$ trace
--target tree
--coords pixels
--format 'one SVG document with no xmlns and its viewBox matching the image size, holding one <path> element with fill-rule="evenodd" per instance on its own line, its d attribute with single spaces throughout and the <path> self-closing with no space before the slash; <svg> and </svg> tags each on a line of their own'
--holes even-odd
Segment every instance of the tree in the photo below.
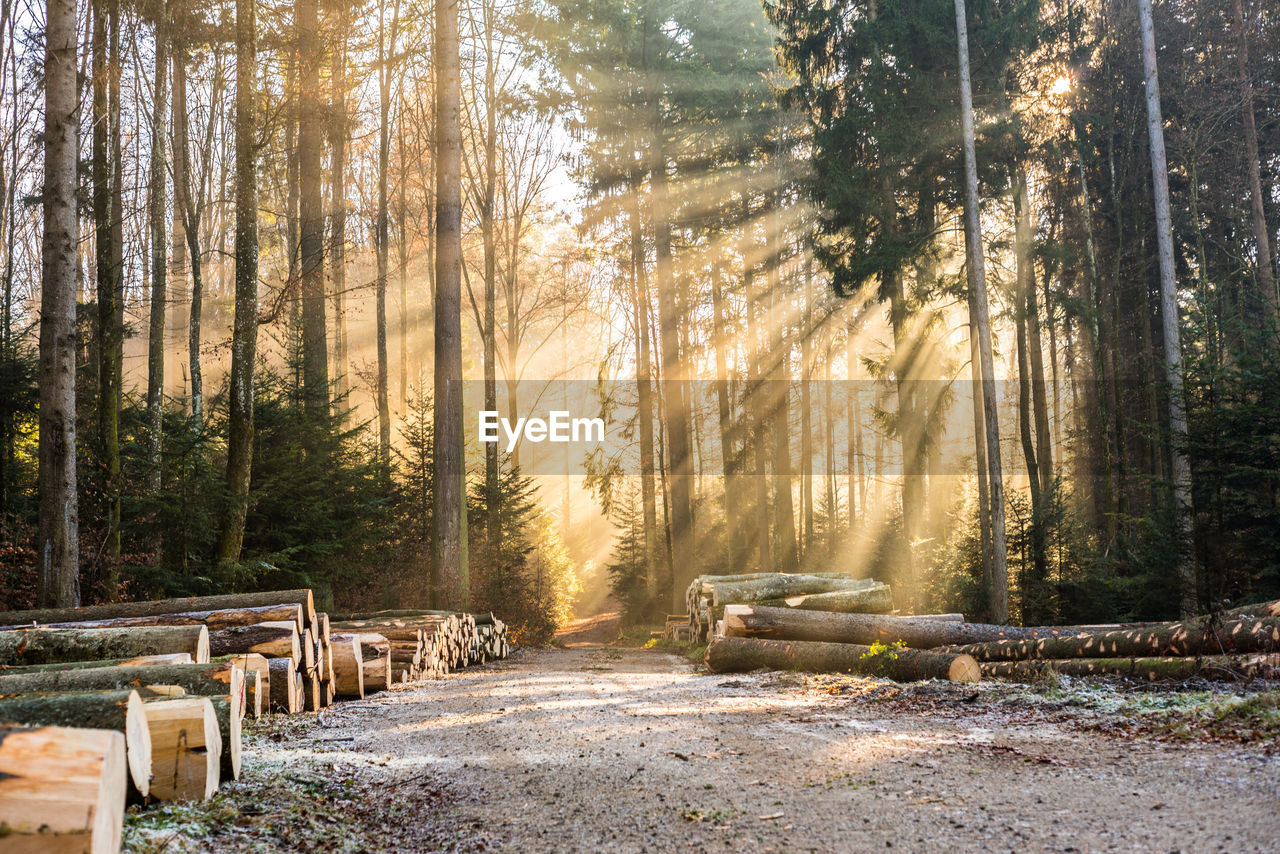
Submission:
<svg viewBox="0 0 1280 854">
<path fill-rule="evenodd" d="M 318 20 L 317 0 L 297 0 L 294 8 L 300 70 L 297 142 L 299 197 L 299 247 L 302 306 L 303 373 L 308 412 L 319 421 L 327 420 L 329 409 L 329 388 L 327 338 L 323 273 L 324 251 L 324 215 L 323 211 L 321 161 L 323 108 L 319 83 L 319 71 L 323 56 Z"/>
<path fill-rule="evenodd" d="M 154 496 L 160 493 L 162 466 L 166 312 L 167 292 L 166 174 L 168 165 L 166 150 L 168 115 L 167 75 L 170 15 L 167 0 L 159 0 L 154 27 L 156 48 L 154 71 L 153 107 L 148 195 L 148 222 L 151 245 L 151 278 L 147 370 L 147 401 L 148 423 L 147 446 L 148 466 L 148 492 Z"/>
<path fill-rule="evenodd" d="M 1150 0 L 1138 0 L 1146 94 L 1147 123 L 1153 181 L 1159 268 L 1164 378 L 1168 391 L 1168 414 L 1172 468 L 1173 510 L 1180 539 L 1171 546 L 1178 552 L 1176 567 L 1182 616 L 1187 619 L 1197 613 L 1198 599 L 1194 566 L 1191 555 L 1191 471 L 1186 452 L 1188 433 L 1183 382 L 1179 313 L 1174 265 L 1168 172 L 1160 98 L 1155 40 Z"/>
<path fill-rule="evenodd" d="M 80 605 L 75 413 L 76 409 L 75 379 L 76 223 L 76 176 L 79 124 L 79 102 L 76 79 L 77 14 L 75 0 L 48 0 L 45 34 L 45 102 L 43 212 L 40 343 L 39 501 L 38 559 L 40 568 L 39 601 L 42 606 L 65 608 Z"/>
<path fill-rule="evenodd" d="M 390 453 L 389 362 L 387 340 L 386 300 L 389 253 L 389 195 L 391 87 L 400 17 L 400 5 L 398 0 L 394 4 L 388 31 L 384 18 L 386 2 L 379 3 L 378 49 L 379 67 L 379 107 L 380 115 L 378 161 L 378 203 L 376 225 L 377 271 L 376 292 L 377 358 L 376 399 L 378 415 L 380 456 L 389 471 Z"/>
<path fill-rule="evenodd" d="M 235 309 L 230 376 L 230 402 L 226 480 L 228 499 L 217 554 L 220 560 L 238 562 L 243 543 L 251 478 L 254 426 L 254 373 L 258 324 L 258 228 L 256 90 L 256 54 L 257 46 L 255 0 L 236 0 L 236 44 L 237 50 L 235 140 Z"/>
<path fill-rule="evenodd" d="M 437 68 L 436 108 L 438 139 L 436 163 L 435 352 L 434 377 L 435 422 L 434 435 L 434 495 L 435 537 L 433 541 L 432 590 L 437 607 L 465 609 L 469 593 L 466 541 L 461 332 L 461 161 L 462 157 L 460 73 L 457 0 L 438 0 L 433 52 Z"/>
</svg>

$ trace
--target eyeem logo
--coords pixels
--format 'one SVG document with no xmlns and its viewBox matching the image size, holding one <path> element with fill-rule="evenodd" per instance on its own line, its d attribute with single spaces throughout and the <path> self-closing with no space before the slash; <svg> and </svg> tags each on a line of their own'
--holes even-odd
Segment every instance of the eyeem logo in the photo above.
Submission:
<svg viewBox="0 0 1280 854">
<path fill-rule="evenodd" d="M 569 411 L 550 411 L 549 419 L 520 417 L 513 423 L 495 411 L 483 410 L 479 412 L 479 438 L 481 442 L 494 443 L 500 441 L 499 430 L 506 436 L 506 453 L 511 453 L 521 438 L 534 443 L 544 442 L 563 443 L 586 441 L 604 442 L 605 436 L 605 421 L 601 418 L 570 418 Z"/>
</svg>

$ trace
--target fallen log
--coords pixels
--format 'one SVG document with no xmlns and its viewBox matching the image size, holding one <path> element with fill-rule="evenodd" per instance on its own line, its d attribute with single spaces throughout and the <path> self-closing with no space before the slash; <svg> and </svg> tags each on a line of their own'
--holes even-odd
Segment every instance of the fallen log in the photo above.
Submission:
<svg viewBox="0 0 1280 854">
<path fill-rule="evenodd" d="M 297 604 L 301 606 L 306 624 L 310 625 L 317 618 L 311 589 L 292 590 L 189 597 L 162 600 L 116 603 L 65 609 L 46 609 L 0 612 L 0 625 L 62 622 L 234 609 L 285 604 Z"/>
<path fill-rule="evenodd" d="M 1252 617 L 1262 618 L 1275 617 L 1280 617 L 1280 599 L 1256 604 L 1226 609 L 1228 614 L 1235 618 Z"/>
<path fill-rule="evenodd" d="M 254 653 L 224 656 L 211 660 L 210 664 L 235 664 L 245 671 L 245 680 L 246 712 L 256 718 L 269 710 L 270 671 L 267 657 Z"/>
<path fill-rule="evenodd" d="M 1097 676 L 1120 676 L 1152 682 L 1163 681 L 1183 681 L 1194 678 L 1228 682 L 1280 678 L 1280 655 L 1209 656 L 1196 658 L 1156 657 L 1002 661 L 980 662 L 983 677 L 1030 682 L 1051 674 L 1076 677 Z"/>
<path fill-rule="evenodd" d="M 196 662 L 203 663 L 209 660 L 209 632 L 203 625 L 191 626 L 123 628 L 55 629 L 39 628 L 0 632 L 0 663 L 15 665 L 46 664 L 74 661 L 113 660 L 144 655 L 175 653 L 188 653 Z"/>
<path fill-rule="evenodd" d="M 295 714 L 300 711 L 298 694 L 295 689 L 295 682 L 297 675 L 295 663 L 291 658 L 276 658 L 268 661 L 270 675 L 269 694 L 271 711 Z"/>
<path fill-rule="evenodd" d="M 0 723 L 110 730 L 120 732 L 124 737 L 131 785 L 139 797 L 145 798 L 149 792 L 153 749 L 144 713 L 144 704 L 138 690 L 119 690 L 69 693 L 21 693 L 0 695 Z"/>
<path fill-rule="evenodd" d="M 211 701 L 204 696 L 146 703 L 143 706 L 152 743 L 151 795 L 158 800 L 208 800 L 216 791 L 219 784 L 222 747 L 217 716 Z"/>
<path fill-rule="evenodd" d="M 243 708 L 245 703 L 244 672 L 239 665 L 231 663 L 214 664 L 189 664 L 158 666 L 129 666 L 11 674 L 0 673 L 0 695 L 17 693 L 128 690 L 147 685 L 177 685 L 188 694 L 204 696 L 230 695 Z"/>
<path fill-rule="evenodd" d="M 836 613 L 796 609 L 785 609 L 762 605 L 731 605 L 726 607 L 724 616 L 725 634 L 732 637 L 751 637 L 861 644 L 902 642 L 910 648 L 923 649 L 952 645 L 1039 637 L 1050 630 L 946 621 L 928 618 Z"/>
<path fill-rule="evenodd" d="M 221 779 L 239 780 L 241 770 L 243 709 L 229 694 L 224 696 L 208 697 L 212 705 L 218 726 L 218 731 L 221 743 L 220 768 Z"/>
<path fill-rule="evenodd" d="M 89 620 L 71 621 L 37 624 L 42 628 L 117 628 L 155 626 L 204 625 L 211 631 L 272 621 L 293 621 L 301 628 L 303 622 L 301 606 L 296 603 L 240 608 L 125 617 L 111 617 Z M 34 627 L 29 623 L 0 626 L 0 632 Z"/>
<path fill-rule="evenodd" d="M 47 726 L 35 728 L 0 725 L 0 837 L 4 850 L 16 854 L 43 852 L 84 852 L 88 854 L 115 854 L 119 851 L 128 780 L 125 737 L 116 731 Z"/>
<path fill-rule="evenodd" d="M 159 666 L 175 664 L 194 664 L 194 658 L 188 653 L 175 653 L 173 654 L 147 655 L 116 659 L 61 662 L 48 664 L 11 666 L 7 665 L 0 665 L 0 675 L 5 675 L 49 671 L 59 671 L 119 666 Z"/>
<path fill-rule="evenodd" d="M 1177 657 L 1224 654 L 1280 652 L 1280 618 L 1243 618 L 1213 627 L 1209 621 L 1171 623 L 1152 628 L 1086 633 L 1034 639 L 998 641 L 947 647 L 945 651 L 968 654 L 981 661 L 1000 661 L 1040 659 L 1156 657 Z"/>
<path fill-rule="evenodd" d="M 362 662 L 362 684 L 366 694 L 386 690 L 392 685 L 391 663 L 389 653 L 385 652 L 376 657 Z"/>
<path fill-rule="evenodd" d="M 210 633 L 210 654 L 215 657 L 240 654 L 255 653 L 271 658 L 290 658 L 296 663 L 301 661 L 302 651 L 297 626 L 286 620 L 225 629 Z"/>
<path fill-rule="evenodd" d="M 916 681 L 934 678 L 965 682 L 979 681 L 981 675 L 978 663 L 970 656 L 891 647 L 879 648 L 853 644 L 769 640 L 749 638 L 715 638 L 707 648 L 706 665 L 714 672 L 742 672 L 763 668 L 769 669 L 848 673 L 866 676 L 879 676 L 901 681 Z"/>
</svg>

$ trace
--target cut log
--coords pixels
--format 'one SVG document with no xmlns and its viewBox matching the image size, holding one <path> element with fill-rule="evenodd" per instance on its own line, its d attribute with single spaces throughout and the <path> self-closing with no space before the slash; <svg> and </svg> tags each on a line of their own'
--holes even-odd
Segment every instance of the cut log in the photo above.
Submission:
<svg viewBox="0 0 1280 854">
<path fill-rule="evenodd" d="M 34 629 L 0 632 L 0 663 L 13 665 L 49 664 L 74 661 L 116 660 L 144 655 L 187 653 L 198 663 L 208 662 L 209 656 L 209 632 L 203 625 L 194 626 L 82 629 Z"/>
<path fill-rule="evenodd" d="M 302 674 L 303 698 L 303 708 L 309 712 L 319 712 L 323 707 L 323 701 L 320 681 L 316 676 L 309 674 Z"/>
<path fill-rule="evenodd" d="M 909 648 L 926 649 L 947 645 L 1039 637 L 1045 630 L 983 624 L 961 623 L 926 618 L 860 614 L 850 614 L 779 608 L 761 605 L 730 605 L 724 610 L 725 635 L 733 637 L 750 637 L 863 644 L 904 642 Z"/>
<path fill-rule="evenodd" d="M 713 607 L 720 607 L 729 604 L 752 603 L 801 595 L 866 589 L 879 583 L 871 580 L 852 580 L 845 577 L 830 578 L 811 575 L 770 574 L 763 578 L 734 581 L 728 581 L 703 577 L 703 589 L 710 587 L 710 602 Z"/>
<path fill-rule="evenodd" d="M 864 645 L 797 641 L 782 641 L 747 638 L 717 638 L 709 645 L 706 655 L 706 663 L 713 672 L 742 672 L 764 668 L 769 669 L 848 673 L 866 676 L 879 676 L 901 681 L 915 681 L 934 678 L 965 682 L 978 681 L 981 675 L 978 663 L 967 655 L 939 653 L 903 648 L 889 648 L 879 653 Z"/>
<path fill-rule="evenodd" d="M 1041 659 L 1157 657 L 1177 657 L 1227 654 L 1280 652 L 1280 618 L 1243 618 L 1212 628 L 1208 622 L 1171 623 L 1152 628 L 1089 633 L 1025 640 L 1013 640 L 948 647 L 947 651 L 969 654 L 981 661 L 999 661 Z"/>
<path fill-rule="evenodd" d="M 119 851 L 128 777 L 125 737 L 117 731 L 55 727 L 26 728 L 0 725 L 0 847 L 8 854 L 46 854 L 52 852 L 115 854 Z"/>
<path fill-rule="evenodd" d="M 246 672 L 245 692 L 246 696 L 246 713 L 256 717 L 270 710 L 270 671 L 267 657 L 254 653 L 240 655 L 222 656 L 211 660 L 210 664 L 235 664 Z M 257 681 L 250 677 L 255 673 L 258 677 Z M 251 708 L 257 711 L 249 712 Z"/>
<path fill-rule="evenodd" d="M 339 697 L 347 697 L 364 698 L 363 659 L 359 637 L 351 634 L 332 634 L 330 638 L 330 650 L 334 676 L 333 682 L 335 695 Z"/>
<path fill-rule="evenodd" d="M 127 617 L 247 608 L 283 604 L 298 604 L 302 607 L 304 620 L 308 626 L 317 619 L 311 589 L 294 590 L 218 595 L 149 601 L 117 603 L 66 609 L 48 609 L 0 612 L 0 625 L 6 625 L 93 620 L 121 617 Z"/>
<path fill-rule="evenodd" d="M 0 665 L 0 675 L 10 675 L 36 672 L 69 670 L 121 666 L 158 666 L 176 664 L 190 664 L 195 662 L 190 653 L 174 653 L 176 654 L 148 655 L 118 659 L 63 662 L 49 664 L 18 666 Z"/>
<path fill-rule="evenodd" d="M 153 749 L 144 712 L 144 704 L 137 690 L 68 693 L 25 693 L 0 696 L 0 722 L 15 724 L 109 730 L 120 732 L 124 737 L 131 784 L 138 796 L 145 798 L 149 792 Z"/>
<path fill-rule="evenodd" d="M 385 652 L 373 659 L 365 660 L 362 664 L 362 684 L 365 694 L 386 690 L 391 686 L 391 664 L 389 654 Z"/>
<path fill-rule="evenodd" d="M 182 687 L 187 694 L 206 696 L 230 696 L 243 708 L 245 702 L 244 689 L 244 672 L 238 664 L 222 663 L 218 664 L 185 664 L 169 666 L 89 668 L 60 671 L 46 671 L 23 674 L 0 674 L 0 694 L 60 691 L 91 691 L 135 689 L 145 685 L 174 685 Z"/>
<path fill-rule="evenodd" d="M 271 658 L 290 658 L 296 663 L 301 661 L 301 648 L 297 626 L 286 620 L 225 629 L 210 633 L 210 651 L 212 656 L 217 657 L 228 655 L 255 653 Z"/>
<path fill-rule="evenodd" d="M 1233 656 L 1209 656 L 1198 658 L 1157 657 L 1135 658 L 1103 658 L 982 662 L 980 666 L 984 677 L 1026 681 L 1034 681 L 1048 674 L 1056 674 L 1077 677 L 1106 675 L 1127 677 L 1145 681 L 1182 681 L 1194 678 L 1233 682 L 1254 679 L 1280 679 L 1280 655 L 1270 654 Z"/>
<path fill-rule="evenodd" d="M 772 607 L 844 613 L 860 613 L 883 614 L 892 609 L 892 594 L 888 585 L 880 584 L 862 589 L 813 594 L 804 594 L 783 598 L 765 599 L 758 602 L 762 605 Z M 721 612 L 718 606 L 713 614 L 718 618 Z"/>
<path fill-rule="evenodd" d="M 301 605 L 296 604 L 282 604 L 258 607 L 112 618 L 37 624 L 43 628 L 118 628 L 152 626 L 205 625 L 210 631 L 271 621 L 293 621 L 301 629 L 303 622 Z M 30 623 L 7 626 L 0 626 L 0 631 L 28 628 L 32 627 Z"/>
<path fill-rule="evenodd" d="M 243 710 L 230 696 L 208 697 L 211 702 L 218 725 L 218 731 L 221 744 L 220 767 L 220 775 L 222 779 L 239 780 L 241 771 L 242 733 Z"/>
<path fill-rule="evenodd" d="M 270 682 L 269 691 L 271 711 L 295 714 L 301 711 L 298 694 L 295 690 L 296 667 L 293 659 L 287 658 L 269 659 Z"/>
<path fill-rule="evenodd" d="M 1237 618 L 1250 617 L 1262 618 L 1275 617 L 1280 617 L 1280 600 L 1276 600 L 1257 604 L 1225 609 L 1230 615 Z"/>
<path fill-rule="evenodd" d="M 222 746 L 217 718 L 212 702 L 206 696 L 145 703 L 144 708 L 152 742 L 152 797 L 161 800 L 206 800 L 216 792 L 219 783 Z"/>
</svg>

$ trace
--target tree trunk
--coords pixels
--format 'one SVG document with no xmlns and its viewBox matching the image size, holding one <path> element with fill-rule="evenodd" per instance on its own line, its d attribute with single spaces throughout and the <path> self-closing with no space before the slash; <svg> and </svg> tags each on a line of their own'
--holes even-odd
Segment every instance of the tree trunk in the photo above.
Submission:
<svg viewBox="0 0 1280 854">
<path fill-rule="evenodd" d="M 745 638 L 717 638 L 708 646 L 705 663 L 714 673 L 741 672 L 764 668 L 770 669 L 849 673 L 866 676 L 886 677 L 899 682 L 935 679 L 964 682 L 980 681 L 979 664 L 968 656 L 891 647 L 881 652 L 863 645 L 796 641 L 780 641 Z"/>
<path fill-rule="evenodd" d="M 1269 653 L 1280 652 L 1280 618 L 1243 618 L 1223 623 L 1218 629 L 1206 628 L 1204 620 L 1163 624 L 1148 628 L 1126 629 L 1033 639 L 1001 641 L 951 647 L 952 651 L 968 653 L 981 661 L 1149 656 L 1195 656 L 1254 652 Z"/>
<path fill-rule="evenodd" d="M 320 95 L 319 74 L 323 51 L 318 24 L 317 0 L 297 0 L 295 10 L 300 69 L 297 147 L 299 192 L 299 246 L 302 305 L 302 358 L 304 403 L 306 412 L 313 421 L 313 429 L 319 429 L 329 415 L 329 380 L 323 268 L 324 254 L 324 222 L 321 163 L 323 108 Z"/>
<path fill-rule="evenodd" d="M 442 0 L 436 4 L 435 48 L 437 137 L 436 178 L 436 266 L 434 400 L 435 405 L 434 460 L 432 603 L 449 608 L 465 608 L 469 600 L 470 584 L 467 561 L 461 339 L 461 160 L 462 156 L 458 0 Z"/>
<path fill-rule="evenodd" d="M 258 276 L 257 184 L 256 165 L 256 15 L 253 0 L 237 0 L 236 13 L 237 43 L 235 151 L 235 315 L 232 341 L 226 482 L 228 497 L 217 554 L 220 561 L 239 562 L 248 510 L 254 428 L 254 385 L 258 316 L 257 282 Z"/>
<path fill-rule="evenodd" d="M 364 663 L 359 635 L 338 634 L 331 637 L 331 646 L 334 674 L 335 695 L 340 697 L 363 698 L 365 694 L 363 675 Z"/>
<path fill-rule="evenodd" d="M 168 107 L 167 77 L 169 29 L 169 12 L 167 0 L 160 0 L 157 7 L 155 28 L 154 107 L 152 122 L 148 201 L 148 221 L 151 245 L 151 285 L 147 367 L 147 493 L 158 497 L 162 484 L 163 419 L 165 364 L 165 336 L 167 289 L 166 177 L 167 169 L 166 138 L 168 127 Z"/>
<path fill-rule="evenodd" d="M 710 275 L 714 331 L 711 336 L 716 374 L 715 383 L 724 490 L 724 501 L 726 556 L 728 566 L 740 566 L 746 561 L 740 547 L 741 537 L 740 498 L 737 474 L 738 462 L 738 449 L 731 402 L 726 351 L 729 347 L 729 331 L 726 327 L 726 318 L 721 281 L 721 266 L 713 262 Z"/>
<path fill-rule="evenodd" d="M 1275 679 L 1280 673 L 1280 655 L 1250 655 L 1246 656 L 1214 656 L 1187 658 L 1165 657 L 1125 658 L 1094 658 L 1090 659 L 981 662 L 980 666 L 983 677 L 1035 682 L 1053 674 L 1076 677 L 1095 676 L 1119 676 L 1148 681 L 1183 681 L 1195 678 L 1235 683 L 1256 679 Z"/>
<path fill-rule="evenodd" d="M 992 581 L 990 595 L 991 620 L 999 624 L 1009 620 L 1008 606 L 1004 500 L 995 374 L 987 294 L 974 135 L 974 123 L 970 79 L 965 0 L 955 0 L 958 40 L 961 100 L 961 117 L 966 179 L 966 243 L 968 251 L 970 289 L 972 293 L 971 308 L 975 313 L 973 321 L 977 329 L 982 378 L 983 416 L 989 485 L 989 509 L 992 533 Z"/>
<path fill-rule="evenodd" d="M 192 198 L 187 99 L 187 46 L 179 37 L 174 46 L 173 62 L 174 66 L 174 167 L 175 207 L 182 226 L 190 268 L 190 309 L 188 323 L 188 356 L 191 409 L 193 429 L 198 432 L 203 427 L 203 381 L 200 349 L 202 330 L 203 274 L 200 235 L 201 206 Z"/>
<path fill-rule="evenodd" d="M 1275 317 L 1280 310 L 1280 297 L 1276 290 L 1271 243 L 1271 234 L 1266 218 L 1260 172 L 1260 161 L 1254 107 L 1252 81 L 1249 73 L 1248 38 L 1241 0 L 1232 0 L 1232 10 L 1237 33 L 1237 63 L 1241 81 L 1242 111 L 1245 134 L 1245 155 L 1249 184 L 1251 217 L 1257 249 L 1257 281 L 1263 302 Z"/>
<path fill-rule="evenodd" d="M 303 625 L 301 608 L 297 603 L 227 609 L 101 618 L 102 619 L 58 621 L 40 624 L 40 628 L 118 628 L 147 626 L 204 625 L 211 631 L 238 626 L 251 625 L 269 621 L 292 621 L 302 630 Z M 0 626 L 0 630 L 19 630 L 33 627 L 29 623 Z"/>
<path fill-rule="evenodd" d="M 727 636 L 865 644 L 880 643 L 888 646 L 900 641 L 910 648 L 929 649 L 942 646 L 1074 634 L 1070 629 L 1026 628 L 943 620 L 936 617 L 898 617 L 885 615 L 823 612 L 804 609 L 787 609 L 757 605 L 727 605 L 724 616 L 725 632 Z"/>
<path fill-rule="evenodd" d="M 384 18 L 386 2 L 379 3 L 378 53 L 379 63 L 379 109 L 380 113 L 378 163 L 378 203 L 376 225 L 376 332 L 377 354 L 376 403 L 378 416 L 379 458 L 385 477 L 390 478 L 390 440 L 391 430 L 389 400 L 389 362 L 386 317 L 386 298 L 389 255 L 389 198 L 388 179 L 390 155 L 390 117 L 391 81 L 398 27 L 399 3 L 395 4 L 388 40 Z"/>
<path fill-rule="evenodd" d="M 115 854 L 120 850 L 122 826 L 129 776 L 125 738 L 122 733 L 98 729 L 46 727 L 30 728 L 0 725 L 0 825 L 7 829 L 6 844 L 20 851 L 48 850 L 50 836 L 56 837 L 60 850 L 102 854 Z"/>
<path fill-rule="evenodd" d="M 1150 0 L 1138 0 L 1145 77 L 1149 143 L 1152 163 L 1160 278 L 1160 290 L 1165 381 L 1167 385 L 1174 510 L 1179 539 L 1170 545 L 1175 553 L 1176 583 L 1179 589 L 1181 612 L 1187 618 L 1195 612 L 1198 598 L 1191 540 L 1192 529 L 1191 473 L 1186 451 L 1188 433 L 1183 384 L 1177 291 L 1175 276 L 1167 164 L 1161 111 L 1155 42 Z"/>
<path fill-rule="evenodd" d="M 210 648 L 209 633 L 205 626 L 183 626 L 70 629 L 33 629 L 0 632 L 0 664 L 17 665 L 116 659 L 134 656 L 173 653 L 189 653 L 197 663 L 208 662 Z"/>
<path fill-rule="evenodd" d="M 295 714 L 301 711 L 300 697 L 296 689 L 297 668 L 294 658 L 273 658 L 268 660 L 270 675 L 269 693 L 271 711 Z"/>
<path fill-rule="evenodd" d="M 825 577 L 812 575 L 765 574 L 761 577 L 738 580 L 724 580 L 710 576 L 704 577 L 702 586 L 704 593 L 710 587 L 711 603 L 716 606 L 811 594 L 868 589 L 878 584 L 872 580 L 852 580 L 846 577 Z M 686 592 L 682 590 L 682 600 Z"/>
<path fill-rule="evenodd" d="M 44 694 L 8 694 L 0 698 L 0 720 L 14 724 L 110 730 L 124 734 L 126 747 L 126 758 L 130 774 L 130 783 L 138 795 L 144 798 L 149 794 L 152 748 L 142 700 L 137 690 L 129 690 Z"/>
<path fill-rule="evenodd" d="M 289 621 L 271 621 L 257 624 L 216 630 L 209 633 L 209 648 L 211 656 L 218 656 L 255 653 L 269 657 L 287 657 L 297 662 L 302 660 L 303 653 L 296 624 Z"/>
<path fill-rule="evenodd" d="M 888 585 L 878 584 L 873 586 L 861 589 L 810 594 L 798 594 L 794 596 L 751 600 L 763 605 L 783 608 L 846 613 L 887 613 L 893 606 L 891 590 Z"/>
<path fill-rule="evenodd" d="M 344 412 L 350 408 L 349 343 L 345 306 L 346 298 L 346 175 L 347 156 L 346 149 L 349 118 L 347 110 L 347 39 L 351 36 L 347 3 L 335 2 L 330 7 L 335 29 L 330 72 L 331 100 L 328 132 L 330 152 L 331 190 L 330 215 L 330 277 L 333 294 L 334 336 L 334 369 L 337 394 Z"/>
<path fill-rule="evenodd" d="M 657 534 L 654 435 L 654 411 L 650 341 L 649 291 L 645 265 L 646 259 L 640 203 L 642 177 L 640 165 L 636 162 L 631 169 L 627 209 L 630 244 L 630 264 L 636 310 L 638 419 L 639 427 L 642 513 L 646 579 L 651 602 L 660 602 L 660 587 Z"/>
<path fill-rule="evenodd" d="M 76 607 L 80 599 L 75 415 L 77 216 L 76 200 L 79 115 L 76 59 L 77 29 L 75 0 L 48 0 L 46 7 L 44 82 L 45 96 L 44 163 L 40 336 L 38 522 L 37 562 L 40 567 L 38 601 L 41 606 Z"/>
<path fill-rule="evenodd" d="M 81 661 L 58 662 L 47 664 L 16 666 L 0 666 L 0 674 L 8 676 L 49 671 L 64 671 L 125 666 L 163 666 L 195 663 L 191 653 L 173 653 L 171 654 L 144 655 L 115 659 L 97 659 Z"/>
</svg>

